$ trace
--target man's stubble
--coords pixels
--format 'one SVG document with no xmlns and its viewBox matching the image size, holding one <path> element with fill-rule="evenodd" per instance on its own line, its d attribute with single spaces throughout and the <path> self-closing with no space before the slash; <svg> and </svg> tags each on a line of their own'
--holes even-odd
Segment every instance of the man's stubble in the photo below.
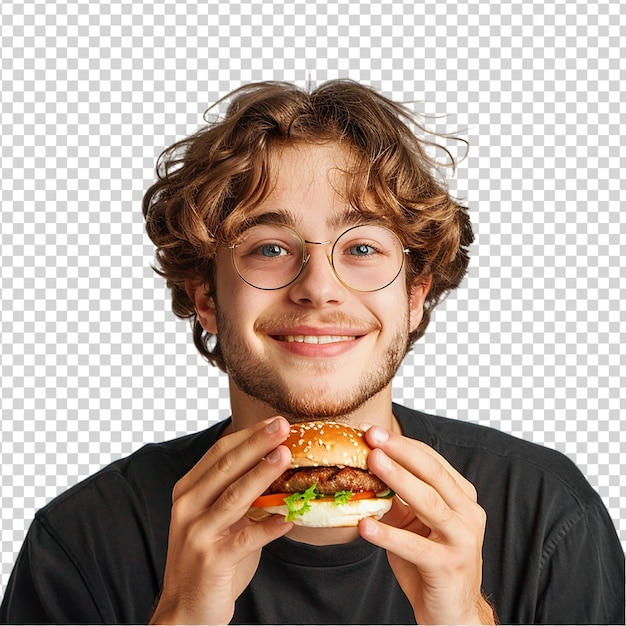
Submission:
<svg viewBox="0 0 626 626">
<path fill-rule="evenodd" d="M 240 390 L 249 396 L 271 407 L 279 414 L 294 422 L 316 419 L 339 419 L 353 413 L 390 384 L 408 350 L 409 324 L 408 306 L 402 323 L 380 356 L 367 365 L 365 370 L 345 388 L 329 392 L 327 382 L 318 380 L 321 375 L 333 376 L 333 366 L 324 362 L 305 360 L 301 361 L 302 377 L 308 377 L 312 384 L 304 391 L 294 391 L 288 388 L 267 359 L 261 355 L 253 353 L 237 333 L 226 312 L 215 301 L 218 332 L 217 336 L 228 374 Z"/>
</svg>

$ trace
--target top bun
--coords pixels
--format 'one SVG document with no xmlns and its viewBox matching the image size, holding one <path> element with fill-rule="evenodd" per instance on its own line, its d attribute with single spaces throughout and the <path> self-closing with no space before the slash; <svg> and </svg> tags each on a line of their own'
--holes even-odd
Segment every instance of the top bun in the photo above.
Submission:
<svg viewBox="0 0 626 626">
<path fill-rule="evenodd" d="M 371 450 L 363 436 L 365 431 L 337 422 L 319 421 L 292 424 L 289 436 L 284 443 L 290 450 L 292 454 L 292 467 L 345 466 L 367 470 L 367 458 Z"/>
</svg>

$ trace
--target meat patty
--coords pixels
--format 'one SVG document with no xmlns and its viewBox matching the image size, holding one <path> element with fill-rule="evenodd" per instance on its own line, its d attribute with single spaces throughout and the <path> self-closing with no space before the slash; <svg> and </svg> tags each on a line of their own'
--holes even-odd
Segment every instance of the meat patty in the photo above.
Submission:
<svg viewBox="0 0 626 626">
<path fill-rule="evenodd" d="M 389 489 L 380 479 L 368 471 L 356 468 L 331 466 L 333 467 L 316 467 L 294 468 L 288 470 L 270 485 L 265 494 L 278 493 L 289 493 L 302 492 L 309 488 L 312 484 L 316 484 L 318 492 L 331 495 L 338 491 L 351 491 L 355 493 L 366 491 L 382 492 Z"/>
</svg>

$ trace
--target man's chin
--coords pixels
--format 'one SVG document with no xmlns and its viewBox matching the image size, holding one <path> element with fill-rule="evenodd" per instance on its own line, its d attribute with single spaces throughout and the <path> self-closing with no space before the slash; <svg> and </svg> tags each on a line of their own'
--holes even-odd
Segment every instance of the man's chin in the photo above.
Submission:
<svg viewBox="0 0 626 626">
<path fill-rule="evenodd" d="M 371 379 L 341 386 L 331 385 L 325 382 L 303 384 L 303 380 L 293 381 L 278 381 L 274 377 L 271 384 L 260 383 L 262 379 L 248 378 L 235 381 L 240 390 L 249 396 L 271 407 L 275 412 L 294 422 L 298 422 L 319 419 L 336 419 L 353 414 L 366 403 L 385 386 L 380 379 L 376 385 Z"/>
</svg>

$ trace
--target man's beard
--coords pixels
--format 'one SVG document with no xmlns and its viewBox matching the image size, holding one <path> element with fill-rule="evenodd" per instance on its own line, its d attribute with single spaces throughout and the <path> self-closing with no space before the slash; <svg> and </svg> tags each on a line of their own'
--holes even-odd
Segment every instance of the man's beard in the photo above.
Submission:
<svg viewBox="0 0 626 626">
<path fill-rule="evenodd" d="M 221 310 L 216 301 L 216 312 L 219 343 L 228 374 L 239 389 L 248 395 L 270 406 L 279 414 L 294 422 L 316 419 L 336 419 L 352 414 L 391 382 L 408 350 L 408 310 L 402 324 L 380 358 L 371 362 L 356 381 L 352 382 L 350 386 L 333 392 L 331 397 L 327 389 L 329 383 L 312 382 L 310 387 L 305 393 L 292 391 L 277 375 L 268 359 L 252 352 L 237 333 L 230 321 L 228 314 Z M 313 366 L 317 373 L 323 372 L 325 365 L 323 361 L 313 362 L 303 362 L 302 374 L 303 380 L 308 376 L 307 368 Z M 329 364 L 327 376 L 333 377 L 333 367 Z"/>
</svg>

